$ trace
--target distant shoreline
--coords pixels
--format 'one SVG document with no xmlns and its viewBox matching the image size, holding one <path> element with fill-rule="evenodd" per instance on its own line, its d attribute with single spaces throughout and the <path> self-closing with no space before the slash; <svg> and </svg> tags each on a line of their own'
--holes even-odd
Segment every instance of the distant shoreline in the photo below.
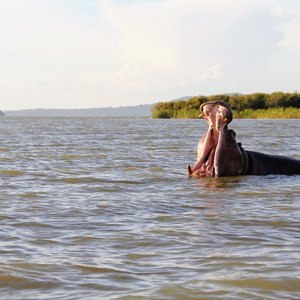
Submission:
<svg viewBox="0 0 300 300">
<path fill-rule="evenodd" d="M 270 108 L 266 109 L 248 109 L 240 111 L 233 110 L 233 115 L 234 119 L 300 119 L 300 108 Z M 176 117 L 171 118 L 173 119 L 199 119 L 199 112 L 198 110 L 194 112 L 194 117 L 180 117 L 182 116 Z"/>
<path fill-rule="evenodd" d="M 233 110 L 234 118 L 239 119 L 300 119 L 300 94 L 296 92 L 292 93 L 275 92 L 271 94 L 258 93 L 245 95 L 237 93 L 207 96 L 183 97 L 172 101 L 164 102 L 158 102 L 154 104 L 148 104 L 132 106 L 109 107 L 101 108 L 69 109 L 40 109 L 6 110 L 0 111 L 0 116 L 17 116 L 40 117 L 107 117 L 111 118 L 116 117 L 134 117 L 157 118 L 188 119 L 194 119 L 199 118 L 199 107 L 202 103 L 215 100 L 227 102 Z"/>
<path fill-rule="evenodd" d="M 109 117 L 150 117 L 153 104 L 144 104 L 146 105 L 129 106 L 98 108 L 74 109 L 27 109 L 12 111 L 4 111 L 6 116 L 19 116 L 42 117 L 73 117 Z"/>
<path fill-rule="evenodd" d="M 300 118 L 300 94 L 296 92 L 292 93 L 275 92 L 270 94 L 261 93 L 249 94 L 246 95 L 242 94 L 230 94 L 214 95 L 206 97 L 207 96 L 199 96 L 193 97 L 188 100 L 183 100 L 167 102 L 160 102 L 153 105 L 152 112 L 152 118 L 158 118 L 191 119 L 199 117 L 199 108 L 201 104 L 212 101 L 222 101 L 228 104 L 233 111 L 235 118 L 264 119 L 296 119 Z"/>
</svg>

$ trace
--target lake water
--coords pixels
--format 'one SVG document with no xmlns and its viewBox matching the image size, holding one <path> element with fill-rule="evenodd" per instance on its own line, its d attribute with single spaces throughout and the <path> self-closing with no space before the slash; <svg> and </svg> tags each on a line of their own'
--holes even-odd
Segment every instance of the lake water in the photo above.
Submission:
<svg viewBox="0 0 300 300">
<path fill-rule="evenodd" d="M 195 162 L 198 139 L 208 130 L 204 120 L 160 120 L 137 118 L 39 118 L 5 117 L 0 119 L 0 225 L 0 299 L 182 299 L 300 299 L 300 176 L 254 176 L 194 179 L 186 177 L 186 166 Z M 230 127 L 236 130 L 238 139 L 246 149 L 300 158 L 299 120 L 234 120 Z"/>
</svg>

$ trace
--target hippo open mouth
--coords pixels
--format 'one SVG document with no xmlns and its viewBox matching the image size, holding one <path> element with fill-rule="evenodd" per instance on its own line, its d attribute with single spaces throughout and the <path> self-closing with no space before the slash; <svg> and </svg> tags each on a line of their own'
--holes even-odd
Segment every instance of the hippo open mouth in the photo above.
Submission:
<svg viewBox="0 0 300 300">
<path fill-rule="evenodd" d="M 219 176 L 222 171 L 220 168 L 220 163 L 221 157 L 224 151 L 231 155 L 233 153 L 228 153 L 231 150 L 230 143 L 228 148 L 228 139 L 235 140 L 235 132 L 232 130 L 228 130 L 227 126 L 232 120 L 232 112 L 230 108 L 226 103 L 219 101 L 215 101 L 202 104 L 200 108 L 201 115 L 208 121 L 209 127 L 206 135 L 202 137 L 198 145 L 198 156 L 196 164 L 192 167 L 188 166 L 188 173 L 193 176 L 200 177 L 210 177 Z"/>
<path fill-rule="evenodd" d="M 300 160 L 276 155 L 271 155 L 258 152 L 245 150 L 240 143 L 236 143 L 236 135 L 233 130 L 229 130 L 227 125 L 233 120 L 232 112 L 228 104 L 220 101 L 215 101 L 202 104 L 200 107 L 200 112 L 208 122 L 209 126 L 207 133 L 200 140 L 198 147 L 198 155 L 196 164 L 192 167 L 188 164 L 188 175 L 195 177 L 215 177 L 228 176 L 251 175 L 284 174 L 289 175 L 300 174 Z"/>
</svg>

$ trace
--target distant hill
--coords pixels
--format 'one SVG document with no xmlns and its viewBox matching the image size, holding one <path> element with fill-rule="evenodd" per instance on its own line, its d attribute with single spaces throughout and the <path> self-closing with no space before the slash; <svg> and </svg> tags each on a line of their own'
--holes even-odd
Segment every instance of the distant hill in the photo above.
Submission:
<svg viewBox="0 0 300 300">
<path fill-rule="evenodd" d="M 64 117 L 75 116 L 92 116 L 115 117 L 151 117 L 151 111 L 153 104 L 148 104 L 146 105 L 129 106 L 119 107 L 96 108 L 80 109 L 30 109 L 14 111 L 5 111 L 5 116 L 60 116 Z"/>
<path fill-rule="evenodd" d="M 154 104 L 147 104 L 143 105 L 129 106 L 111 107 L 99 108 L 75 109 L 44 109 L 40 108 L 36 109 L 30 109 L 5 111 L 5 116 L 29 116 L 44 117 L 48 116 L 67 117 L 75 116 L 79 117 L 90 116 L 113 117 L 151 117 L 151 110 Z M 171 102 L 181 100 L 187 100 L 191 98 L 191 96 L 185 96 L 169 101 Z"/>
<path fill-rule="evenodd" d="M 5 115 L 1 110 L 0 112 L 0 116 L 4 116 Z"/>
</svg>

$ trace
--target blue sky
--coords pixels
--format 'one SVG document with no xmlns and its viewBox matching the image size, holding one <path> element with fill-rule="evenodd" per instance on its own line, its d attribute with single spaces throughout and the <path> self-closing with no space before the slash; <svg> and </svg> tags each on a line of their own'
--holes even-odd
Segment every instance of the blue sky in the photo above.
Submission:
<svg viewBox="0 0 300 300">
<path fill-rule="evenodd" d="M 188 95 L 208 95 L 220 93 L 235 92 L 245 93 L 282 91 L 291 92 L 300 90 L 300 2 L 295 0 L 117 0 L 0 0 L 0 35 L 1 39 L 0 58 L 0 110 L 32 108 L 76 108 L 133 105 L 166 101 Z"/>
</svg>

